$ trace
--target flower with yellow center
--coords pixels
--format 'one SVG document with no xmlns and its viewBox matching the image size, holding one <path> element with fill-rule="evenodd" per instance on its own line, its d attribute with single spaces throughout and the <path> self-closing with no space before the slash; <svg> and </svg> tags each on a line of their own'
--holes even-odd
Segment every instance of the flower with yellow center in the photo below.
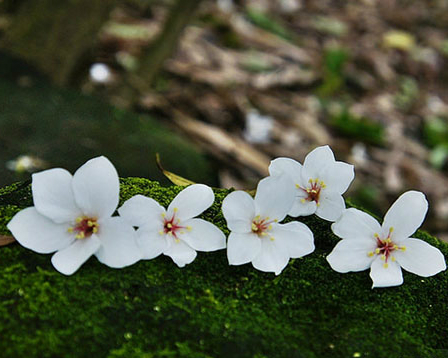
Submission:
<svg viewBox="0 0 448 358">
<path fill-rule="evenodd" d="M 277 276 L 285 268 L 291 258 L 301 257 L 314 251 L 314 241 L 313 234 L 307 226 L 296 221 L 285 224 L 280 224 L 290 209 L 294 199 L 293 189 L 289 177 L 284 176 L 269 177 L 260 181 L 257 188 L 257 192 L 254 199 L 245 191 L 235 191 L 229 194 L 223 201 L 222 210 L 228 227 L 231 231 L 228 239 L 227 252 L 228 260 L 231 265 L 239 265 L 251 262 L 256 269 L 267 272 L 274 272 Z"/>
<path fill-rule="evenodd" d="M 138 242 L 144 259 L 151 259 L 163 254 L 169 256 L 180 268 L 190 263 L 196 258 L 196 251 L 203 251 L 208 252 L 226 248 L 225 236 L 222 231 L 210 222 L 195 217 L 199 215 L 211 206 L 214 201 L 214 194 L 211 188 L 202 184 L 194 184 L 186 188 L 177 195 L 166 210 L 155 200 L 141 195 L 137 195 L 126 201 L 118 211 L 121 217 L 125 218 L 130 224 L 138 228 L 137 232 Z"/>
<path fill-rule="evenodd" d="M 295 199 L 288 215 L 295 217 L 314 214 L 328 221 L 336 221 L 340 216 L 345 208 L 345 203 L 342 195 L 347 189 L 354 178 L 354 166 L 349 164 L 335 160 L 333 153 L 329 146 L 321 146 L 310 152 L 306 157 L 303 165 L 292 159 L 288 158 L 278 158 L 272 161 L 269 168 L 270 175 L 275 176 L 285 174 L 289 176 L 295 189 L 294 193 Z"/>
<path fill-rule="evenodd" d="M 427 213 L 428 205 L 424 195 L 420 192 L 414 191 L 408 191 L 399 197 L 386 214 L 382 226 L 368 214 L 353 208 L 346 210 L 339 220 L 332 225 L 333 232 L 342 239 L 328 256 L 327 260 L 333 269 L 338 272 L 361 271 L 370 268 L 370 276 L 373 281 L 373 287 L 381 287 L 396 286 L 402 284 L 403 280 L 401 268 L 412 273 L 425 277 L 432 276 L 447 268 L 443 254 L 436 248 L 424 241 L 410 237 L 421 225 Z"/>
<path fill-rule="evenodd" d="M 90 160 L 78 169 L 73 176 L 66 170 L 59 168 L 51 169 L 32 175 L 32 189 L 34 205 L 17 213 L 8 224 L 8 228 L 19 243 L 23 246 L 40 253 L 47 253 L 56 252 L 52 257 L 52 262 L 55 268 L 60 272 L 67 275 L 73 274 L 90 256 L 95 255 L 99 261 L 111 267 L 120 268 L 133 264 L 141 258 L 139 249 L 136 242 L 136 234 L 132 226 L 120 217 L 112 217 L 118 205 L 119 191 L 119 181 L 117 172 L 111 162 L 106 157 L 98 157 Z"/>
</svg>

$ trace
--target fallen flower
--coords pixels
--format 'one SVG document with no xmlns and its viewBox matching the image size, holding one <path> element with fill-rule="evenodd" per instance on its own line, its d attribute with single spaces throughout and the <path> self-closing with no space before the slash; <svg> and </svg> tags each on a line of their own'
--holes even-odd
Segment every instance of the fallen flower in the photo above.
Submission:
<svg viewBox="0 0 448 358">
<path fill-rule="evenodd" d="M 354 208 L 347 209 L 338 221 L 332 225 L 333 232 L 342 239 L 327 257 L 327 261 L 335 271 L 343 273 L 351 271 L 362 271 L 370 268 L 370 276 L 374 282 L 372 287 L 385 287 L 401 285 L 403 281 L 401 268 L 412 273 L 425 277 L 434 275 L 446 269 L 446 264 L 443 254 L 436 248 L 424 241 L 410 237 L 421 225 L 426 215 L 428 208 L 428 204 L 423 193 L 415 191 L 408 191 L 400 196 L 386 214 L 382 226 L 370 215 Z"/>
<path fill-rule="evenodd" d="M 111 217 L 118 205 L 119 195 L 119 179 L 116 170 L 110 161 L 104 157 L 98 157 L 88 161 L 76 171 L 73 176 L 65 169 L 57 168 L 43 171 L 32 175 L 32 190 L 34 205 L 19 212 L 14 216 L 7 226 L 18 242 L 23 246 L 39 253 L 51 253 L 56 251 L 51 260 L 54 267 L 60 272 L 66 275 L 72 275 L 90 256 L 95 255 L 99 261 L 113 268 L 120 268 L 133 264 L 141 258 L 136 242 L 135 231 L 125 220 L 119 217 Z"/>
<path fill-rule="evenodd" d="M 163 254 L 169 256 L 180 268 L 193 261 L 197 255 L 196 251 L 203 251 L 208 252 L 226 248 L 225 236 L 221 230 L 211 223 L 201 219 L 195 218 L 211 206 L 214 201 L 214 194 L 211 188 L 202 184 L 195 184 L 187 187 L 175 197 L 166 211 L 156 200 L 138 194 L 127 201 L 118 210 L 121 217 L 125 218 L 131 225 L 138 227 L 137 234 L 137 240 L 142 252 L 144 259 L 151 259 Z"/>
<path fill-rule="evenodd" d="M 278 276 L 292 258 L 299 258 L 314 251 L 314 237 L 310 229 L 302 223 L 296 221 L 285 224 L 279 224 L 286 216 L 294 200 L 293 189 L 289 177 L 283 175 L 264 179 L 259 182 L 254 200 L 248 193 L 241 191 L 235 191 L 229 194 L 223 201 L 222 210 L 228 227 L 231 231 L 228 240 L 227 254 L 230 265 L 239 265 L 251 262 L 256 269 L 267 272 L 273 272 Z"/>
<path fill-rule="evenodd" d="M 295 190 L 294 196 L 296 198 L 288 214 L 294 217 L 315 214 L 323 219 L 330 221 L 336 221 L 345 209 L 345 202 L 342 195 L 348 188 L 354 177 L 354 166 L 346 163 L 335 160 L 332 150 L 326 145 L 317 148 L 310 152 L 305 158 L 303 166 L 295 160 L 288 158 L 278 158 L 272 161 L 269 167 L 269 172 L 271 176 L 286 174 L 293 180 L 291 184 Z"/>
</svg>

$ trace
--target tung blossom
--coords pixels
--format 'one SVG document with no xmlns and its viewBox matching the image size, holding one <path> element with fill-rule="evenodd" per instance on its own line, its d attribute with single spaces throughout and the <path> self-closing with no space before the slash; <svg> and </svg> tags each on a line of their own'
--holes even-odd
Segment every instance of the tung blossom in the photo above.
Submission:
<svg viewBox="0 0 448 358">
<path fill-rule="evenodd" d="M 269 167 L 270 176 L 274 176 L 285 174 L 291 178 L 292 182 L 291 184 L 295 190 L 294 194 L 295 198 L 293 205 L 288 214 L 294 217 L 314 214 L 328 221 L 336 221 L 345 209 L 345 202 L 342 195 L 348 188 L 354 177 L 354 166 L 346 163 L 335 160 L 333 152 L 328 145 L 319 147 L 309 153 L 306 157 L 303 165 L 292 159 L 288 158 L 278 158 L 272 161 Z"/>
<path fill-rule="evenodd" d="M 98 157 L 88 161 L 76 171 L 73 177 L 66 169 L 57 168 L 43 171 L 32 175 L 32 190 L 34 205 L 19 212 L 14 216 L 7 226 L 19 243 L 23 246 L 39 253 L 51 253 L 56 251 L 51 260 L 55 268 L 60 272 L 66 275 L 72 275 L 90 256 L 95 255 L 99 261 L 111 267 L 120 268 L 133 264 L 141 258 L 136 242 L 135 229 L 120 217 L 111 217 L 117 207 L 119 199 L 119 180 L 117 172 L 111 162 L 106 157 Z"/>
<path fill-rule="evenodd" d="M 424 241 L 410 237 L 421 225 L 426 215 L 428 208 L 428 204 L 423 193 L 415 191 L 408 191 L 400 196 L 387 212 L 382 225 L 368 214 L 353 208 L 346 210 L 339 220 L 332 225 L 333 232 L 342 239 L 328 256 L 327 260 L 333 269 L 342 273 L 353 271 L 362 271 L 370 268 L 370 276 L 373 281 L 373 287 L 381 287 L 396 286 L 402 284 L 403 280 L 401 268 L 412 273 L 425 277 L 434 275 L 446 269 L 446 264 L 443 254 L 436 248 Z"/>
<path fill-rule="evenodd" d="M 222 210 L 228 227 L 231 231 L 228 239 L 227 252 L 229 264 L 234 265 L 239 265 L 251 262 L 256 269 L 267 272 L 274 272 L 277 276 L 285 268 L 291 258 L 299 258 L 314 251 L 314 240 L 312 231 L 304 224 L 296 221 L 285 224 L 279 224 L 286 216 L 291 207 L 294 197 L 292 192 L 293 188 L 288 177 L 284 176 L 269 177 L 259 181 L 256 194 L 254 199 L 247 193 L 243 191 L 235 191 L 229 194 L 223 201 Z"/>
<path fill-rule="evenodd" d="M 151 259 L 163 254 L 169 256 L 180 268 L 193 261 L 197 255 L 196 251 L 215 251 L 226 247 L 225 236 L 220 229 L 211 223 L 195 217 L 199 215 L 211 206 L 214 201 L 214 194 L 211 188 L 202 184 L 195 184 L 186 188 L 175 197 L 166 211 L 156 200 L 141 195 L 137 195 L 126 201 L 118 211 L 121 216 L 134 226 L 138 227 L 137 234 L 137 241 L 142 251 L 143 259 Z"/>
</svg>

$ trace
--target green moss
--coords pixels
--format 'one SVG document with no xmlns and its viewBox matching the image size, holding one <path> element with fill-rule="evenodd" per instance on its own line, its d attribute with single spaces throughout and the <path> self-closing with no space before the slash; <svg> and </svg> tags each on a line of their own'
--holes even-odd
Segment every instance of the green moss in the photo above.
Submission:
<svg viewBox="0 0 448 358">
<path fill-rule="evenodd" d="M 316 250 L 311 255 L 292 261 L 280 276 L 256 271 L 251 265 L 228 266 L 225 250 L 211 253 L 200 253 L 194 262 L 181 270 L 166 256 L 138 263 L 125 269 L 115 270 L 102 265 L 93 257 L 72 276 L 65 277 L 53 269 L 49 255 L 41 255 L 15 245 L 0 248 L 0 350 L 5 357 L 108 357 L 112 358 L 198 357 L 249 357 L 253 358 L 272 357 L 353 357 L 357 352 L 363 357 L 442 357 L 448 350 L 447 300 L 448 292 L 448 276 L 447 271 L 427 279 L 404 272 L 404 286 L 372 290 L 368 272 L 340 274 L 330 268 L 325 259 L 338 240 L 330 231 L 330 224 L 313 216 L 302 219 L 315 233 Z M 137 194 L 149 195 L 166 206 L 182 188 L 178 187 L 162 188 L 157 183 L 142 179 L 122 179 L 121 201 Z M 203 216 L 227 232 L 220 205 L 228 190 L 215 190 L 217 201 Z M 5 231 L 4 223 L 24 205 L 18 202 L 19 192 L 27 194 L 27 187 L 8 198 L 10 204 L 0 206 L 0 230 Z M 419 232 L 415 235 L 439 248 L 447 257 L 448 246 L 425 233 Z M 8 189 L 0 191 L 0 198 L 7 192 L 12 193 Z"/>
</svg>

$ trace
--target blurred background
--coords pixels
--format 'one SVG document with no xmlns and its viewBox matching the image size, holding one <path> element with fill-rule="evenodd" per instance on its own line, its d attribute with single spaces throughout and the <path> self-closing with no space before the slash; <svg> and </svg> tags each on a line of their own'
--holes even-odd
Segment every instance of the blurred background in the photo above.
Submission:
<svg viewBox="0 0 448 358">
<path fill-rule="evenodd" d="M 425 223 L 426 230 L 448 241 L 448 0 L 245 0 L 71 0 L 0 0 L 0 187 L 29 177 L 32 172 L 60 166 L 73 171 L 87 160 L 101 154 L 111 158 L 121 176 L 142 176 L 169 184 L 155 164 L 155 152 L 159 153 L 166 169 L 189 179 L 215 186 L 251 189 L 265 175 L 271 158 L 286 156 L 302 162 L 306 154 L 317 146 L 329 143 L 338 159 L 356 165 L 356 178 L 346 196 L 355 203 L 381 216 L 404 190 L 415 189 L 425 192 L 430 202 L 430 214 Z"/>
</svg>

